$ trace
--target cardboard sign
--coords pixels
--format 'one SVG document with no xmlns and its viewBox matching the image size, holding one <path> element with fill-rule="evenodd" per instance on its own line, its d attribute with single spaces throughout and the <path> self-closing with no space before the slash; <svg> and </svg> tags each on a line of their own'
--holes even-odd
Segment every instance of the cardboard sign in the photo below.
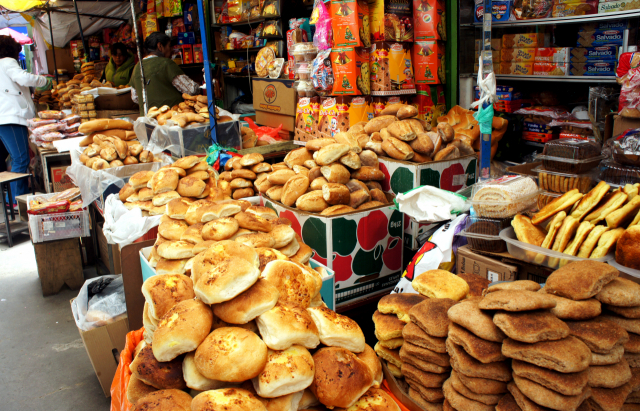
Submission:
<svg viewBox="0 0 640 411">
<path fill-rule="evenodd" d="M 367 48 L 344 47 L 343 48 L 333 48 L 330 56 L 332 64 L 334 78 L 333 95 L 370 95 L 369 53 Z"/>
<path fill-rule="evenodd" d="M 420 42 L 415 42 L 413 46 L 413 63 L 416 67 L 415 80 L 416 84 L 446 84 L 445 67 L 445 46 L 444 42 L 436 41 L 424 41 Z"/>
<path fill-rule="evenodd" d="M 299 141 L 307 141 L 315 138 L 318 128 L 320 101 L 320 97 L 317 96 L 313 97 L 300 97 L 297 104 L 296 114 L 294 138 Z"/>
<path fill-rule="evenodd" d="M 402 268 L 403 214 L 388 206 L 334 216 L 325 216 L 303 212 L 294 208 L 287 207 L 275 201 L 262 197 L 263 205 L 272 209 L 281 217 L 289 219 L 292 223 L 292 228 L 314 252 L 312 259 L 335 272 L 335 301 L 337 306 L 364 299 L 369 296 L 393 289 L 400 278 Z"/>
<path fill-rule="evenodd" d="M 369 0 L 369 13 L 371 25 L 371 33 L 374 42 L 379 41 L 391 41 L 412 42 L 414 37 L 414 26 L 412 0 Z"/>
<path fill-rule="evenodd" d="M 373 44 L 370 58 L 371 64 L 371 95 L 378 95 L 412 94 L 415 93 L 415 86 L 412 61 L 411 56 L 411 43 L 397 43 L 379 42 Z"/>
<path fill-rule="evenodd" d="M 371 103 L 371 97 L 361 96 L 354 97 L 348 96 L 325 97 L 320 101 L 318 129 L 316 133 L 316 138 L 329 138 L 334 136 L 339 132 L 346 132 L 352 125 L 362 121 L 368 121 L 373 118 L 373 109 Z"/>
<path fill-rule="evenodd" d="M 445 4 L 443 0 L 414 0 L 413 5 L 415 41 L 424 40 L 446 40 L 446 25 Z"/>
<path fill-rule="evenodd" d="M 370 47 L 371 43 L 369 21 L 369 8 L 366 0 L 332 0 L 330 10 L 332 20 L 333 38 L 334 46 L 338 47 L 347 46 Z"/>
</svg>

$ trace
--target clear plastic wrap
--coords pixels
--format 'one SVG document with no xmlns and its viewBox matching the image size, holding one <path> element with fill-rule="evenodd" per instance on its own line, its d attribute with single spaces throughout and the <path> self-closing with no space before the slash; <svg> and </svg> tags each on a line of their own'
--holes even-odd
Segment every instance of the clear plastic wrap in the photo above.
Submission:
<svg viewBox="0 0 640 411">
<path fill-rule="evenodd" d="M 78 123 L 80 122 L 82 117 L 81 116 L 76 114 L 72 114 L 72 115 L 67 116 L 61 120 L 62 123 L 66 123 L 67 125 L 71 124 Z"/>
<path fill-rule="evenodd" d="M 541 189 L 553 192 L 564 193 L 574 189 L 578 189 L 580 193 L 586 194 L 590 190 L 594 183 L 595 179 L 594 173 L 576 174 L 566 173 L 547 170 L 542 166 L 538 166 L 531 171 L 538 173 L 538 184 Z"/>
<path fill-rule="evenodd" d="M 614 160 L 623 165 L 640 166 L 640 128 L 632 129 L 626 131 L 610 143 L 611 150 L 611 154 Z"/>
<path fill-rule="evenodd" d="M 621 85 L 621 89 L 619 101 L 619 114 L 625 117 L 640 118 L 640 69 L 638 65 L 640 62 L 640 53 L 637 52 L 621 54 L 616 72 L 618 81 Z"/>
<path fill-rule="evenodd" d="M 32 119 L 27 120 L 27 127 L 31 130 L 44 126 L 57 123 L 59 121 L 55 119 L 46 119 L 34 118 Z"/>
<path fill-rule="evenodd" d="M 542 155 L 537 156 L 537 160 L 543 160 L 543 165 L 546 170 L 563 172 L 575 174 L 582 174 L 592 169 L 598 165 L 601 160 L 605 158 L 599 144 L 593 141 L 578 139 L 561 139 L 546 143 Z"/>
<path fill-rule="evenodd" d="M 537 208 L 540 210 L 550 202 L 554 200 L 562 195 L 561 193 L 557 193 L 544 191 L 539 194 L 537 202 Z"/>
<path fill-rule="evenodd" d="M 477 215 L 481 217 L 498 218 L 507 218 L 532 208 L 536 205 L 537 196 L 540 191 L 534 180 L 530 177 L 520 176 L 506 176 L 497 179 L 476 183 L 473 187 L 471 199 L 472 205 Z"/>
<path fill-rule="evenodd" d="M 53 132 L 64 129 L 66 126 L 65 124 L 56 122 L 56 123 L 49 124 L 41 126 L 31 130 L 31 133 L 39 138 L 43 135 L 48 133 Z"/>
<path fill-rule="evenodd" d="M 38 116 L 42 119 L 53 119 L 60 120 L 64 118 L 65 117 L 65 113 L 61 111 L 53 110 L 45 110 L 47 111 L 42 111 L 38 112 Z"/>
<path fill-rule="evenodd" d="M 499 253 L 507 251 L 506 242 L 499 237 L 500 231 L 510 226 L 511 218 L 499 219 L 488 218 L 473 216 L 469 216 L 466 222 L 465 230 L 458 235 L 467 237 L 467 241 L 470 247 L 475 250 Z"/>
<path fill-rule="evenodd" d="M 316 46 L 319 51 L 324 50 L 331 49 L 333 44 L 333 37 L 330 13 L 323 2 L 319 2 L 317 6 L 318 14 L 318 19 L 316 23 L 316 29 L 313 40 L 314 45 Z"/>
<path fill-rule="evenodd" d="M 627 184 L 633 184 L 640 183 L 640 167 L 635 167 L 623 165 L 611 160 L 605 160 L 600 165 L 600 170 L 598 178 L 599 180 L 604 181 L 612 186 L 623 187 Z"/>
<path fill-rule="evenodd" d="M 565 109 L 559 107 L 539 106 L 532 106 L 530 107 L 522 108 L 514 112 L 514 114 L 528 115 L 535 116 L 542 116 L 549 117 L 554 119 L 571 118 L 571 113 Z"/>
<path fill-rule="evenodd" d="M 77 327 L 84 331 L 103 326 L 119 319 L 127 313 L 122 275 L 106 275 L 87 280 L 83 285 L 78 296 L 72 303 L 72 310 Z"/>
<path fill-rule="evenodd" d="M 66 138 L 65 134 L 55 131 L 37 136 L 37 140 L 38 139 L 42 141 L 49 142 L 60 140 Z"/>
<path fill-rule="evenodd" d="M 334 78 L 330 57 L 331 49 L 319 52 L 313 63 L 311 74 L 312 83 L 315 90 L 320 96 L 326 96 L 331 94 L 333 90 Z"/>
</svg>

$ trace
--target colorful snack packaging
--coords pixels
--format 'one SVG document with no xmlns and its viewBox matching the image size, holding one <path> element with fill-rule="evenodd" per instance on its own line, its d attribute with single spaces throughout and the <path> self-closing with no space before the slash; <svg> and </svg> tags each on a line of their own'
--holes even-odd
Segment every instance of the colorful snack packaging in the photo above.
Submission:
<svg viewBox="0 0 640 411">
<path fill-rule="evenodd" d="M 445 46 L 444 42 L 438 41 L 423 41 L 421 42 L 415 42 L 413 46 L 413 51 L 412 55 L 415 68 L 415 84 L 446 84 L 445 67 Z"/>
<path fill-rule="evenodd" d="M 371 43 L 369 20 L 369 8 L 367 2 L 363 0 L 332 0 L 330 9 L 334 42 L 334 47 L 352 46 L 365 47 L 370 47 Z"/>
<path fill-rule="evenodd" d="M 528 63 L 518 62 L 502 62 L 500 65 L 500 74 L 507 75 L 533 75 L 533 62 Z"/>
<path fill-rule="evenodd" d="M 369 54 L 368 49 L 357 47 L 345 47 L 341 48 L 333 48 L 331 54 L 331 60 L 333 68 L 334 83 L 332 95 L 368 95 L 371 93 L 369 68 Z"/>
<path fill-rule="evenodd" d="M 553 62 L 558 63 L 565 62 L 569 61 L 569 54 L 570 48 L 566 47 L 549 47 L 547 48 L 537 48 L 535 58 L 535 62 Z"/>
<path fill-rule="evenodd" d="M 440 85 L 436 86 L 430 86 L 419 84 L 417 87 L 417 93 L 412 99 L 412 103 L 418 110 L 418 114 L 417 118 L 431 123 L 434 128 L 437 126 L 437 118 L 443 115 L 446 111 L 445 91 L 444 86 Z"/>
<path fill-rule="evenodd" d="M 414 35 L 415 41 L 424 40 L 446 40 L 446 25 L 445 4 L 443 0 L 413 0 L 413 7 Z"/>
<path fill-rule="evenodd" d="M 67 200 L 63 200 L 52 202 L 39 202 L 35 200 L 32 200 L 27 214 L 36 215 L 48 214 L 57 213 L 63 213 L 68 211 L 71 203 Z"/>
<path fill-rule="evenodd" d="M 316 134 L 318 130 L 319 115 L 320 109 L 320 103 L 321 97 L 317 96 L 313 97 L 302 97 L 298 99 L 296 110 L 296 115 L 294 136 L 295 140 L 302 141 L 307 141 L 316 138 Z"/>
<path fill-rule="evenodd" d="M 371 103 L 371 97 L 365 96 L 337 96 L 335 97 L 326 97 L 321 100 L 319 115 L 318 129 L 316 135 L 318 138 L 325 137 L 333 137 L 339 132 L 346 132 L 352 125 L 362 121 L 368 121 L 373 118 L 373 109 Z"/>
<path fill-rule="evenodd" d="M 414 38 L 413 6 L 410 0 L 369 0 L 369 12 L 370 28 L 373 42 L 384 41 L 401 41 L 411 42 Z"/>
<path fill-rule="evenodd" d="M 376 95 L 407 94 L 411 94 L 415 92 L 415 85 L 411 55 L 412 43 L 400 43 L 378 42 L 373 44 L 370 55 L 371 69 L 371 94 Z"/>
<path fill-rule="evenodd" d="M 544 33 L 525 33 L 523 34 L 506 34 L 502 36 L 502 48 L 527 48 L 544 47 Z"/>
<path fill-rule="evenodd" d="M 568 62 L 535 62 L 533 68 L 533 74 L 541 76 L 562 76 L 567 75 Z"/>
<path fill-rule="evenodd" d="M 510 49 L 502 49 L 500 53 L 501 61 L 506 62 L 532 62 L 535 60 L 536 52 L 536 48 L 514 48 Z"/>
</svg>

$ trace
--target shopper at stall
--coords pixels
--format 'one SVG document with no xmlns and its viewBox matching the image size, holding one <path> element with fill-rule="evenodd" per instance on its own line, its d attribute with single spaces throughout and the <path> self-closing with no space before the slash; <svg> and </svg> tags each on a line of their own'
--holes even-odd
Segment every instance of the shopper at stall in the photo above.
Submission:
<svg viewBox="0 0 640 411">
<path fill-rule="evenodd" d="M 52 79 L 32 74 L 22 69 L 18 62 L 19 54 L 22 48 L 11 36 L 0 36 L 0 139 L 11 157 L 11 171 L 17 173 L 27 173 L 30 159 L 28 142 L 27 121 L 35 116 L 35 107 L 31 99 L 31 93 L 28 87 L 36 87 L 42 90 L 50 89 L 52 85 Z M 15 182 L 11 183 L 11 195 L 10 204 L 15 204 L 15 197 L 28 192 L 28 184 L 26 178 Z"/>
<path fill-rule="evenodd" d="M 177 64 L 170 58 L 172 50 L 169 37 L 163 33 L 155 32 L 149 35 L 144 42 L 144 47 L 146 55 L 143 59 L 143 67 L 146 84 L 147 107 L 161 107 L 165 105 L 173 106 L 183 102 L 182 94 L 196 95 L 200 93 L 199 84 L 187 77 Z M 139 63 L 135 67 L 129 84 L 133 87 L 132 94 L 133 101 L 139 104 L 141 115 L 144 115 L 144 108 L 142 94 L 143 93 Z"/>
<path fill-rule="evenodd" d="M 110 53 L 111 57 L 107 65 L 104 70 L 101 80 L 105 80 L 110 82 L 116 87 L 129 84 L 134 66 L 136 64 L 134 55 L 129 52 L 126 46 L 122 43 L 118 42 L 113 44 L 110 49 Z"/>
</svg>

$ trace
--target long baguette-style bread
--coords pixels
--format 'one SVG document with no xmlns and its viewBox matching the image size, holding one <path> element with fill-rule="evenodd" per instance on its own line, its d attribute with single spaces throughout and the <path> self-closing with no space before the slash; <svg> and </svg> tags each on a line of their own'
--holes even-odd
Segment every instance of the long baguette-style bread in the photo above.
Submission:
<svg viewBox="0 0 640 411">
<path fill-rule="evenodd" d="M 96 131 L 101 131 L 113 129 L 133 130 L 133 124 L 129 122 L 124 120 L 110 119 L 97 119 L 99 120 L 94 120 L 81 124 L 79 128 L 79 132 L 86 134 Z"/>
</svg>

